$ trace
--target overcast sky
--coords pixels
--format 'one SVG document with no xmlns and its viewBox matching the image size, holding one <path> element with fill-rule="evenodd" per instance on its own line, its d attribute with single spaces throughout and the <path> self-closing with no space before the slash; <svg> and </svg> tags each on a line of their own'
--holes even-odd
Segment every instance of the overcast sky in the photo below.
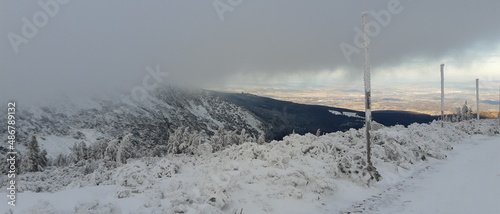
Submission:
<svg viewBox="0 0 500 214">
<path fill-rule="evenodd" d="M 249 83 L 258 83 L 264 80 L 278 80 L 290 77 L 297 79 L 326 76 L 343 82 L 361 78 L 362 66 L 362 55 L 354 52 L 347 59 L 341 48 L 342 43 L 355 47 L 356 27 L 361 28 L 361 12 L 373 11 L 379 14 L 391 13 L 390 19 L 383 15 L 383 24 L 372 15 L 369 20 L 380 27 L 372 38 L 371 58 L 375 78 L 380 77 L 387 78 L 392 75 L 404 79 L 409 77 L 424 80 L 439 70 L 439 64 L 445 63 L 456 80 L 478 77 L 492 81 L 500 79 L 500 0 L 438 0 L 403 0 L 399 1 L 379 0 L 361 1 L 341 0 L 221 0 L 216 10 L 213 0 L 203 1 L 165 0 L 161 1 L 106 0 L 62 1 L 57 3 L 58 10 L 51 4 L 46 12 L 38 2 L 57 2 L 53 0 L 27 1 L 0 0 L 0 90 L 3 98 L 14 99 L 51 94 L 55 90 L 95 92 L 119 89 L 128 90 L 142 83 L 144 76 L 148 75 L 147 66 L 154 68 L 158 65 L 161 72 L 169 72 L 168 81 L 180 84 L 189 84 L 203 87 L 228 84 L 243 80 Z M 33 25 L 37 32 L 33 32 L 29 25 Z"/>
</svg>

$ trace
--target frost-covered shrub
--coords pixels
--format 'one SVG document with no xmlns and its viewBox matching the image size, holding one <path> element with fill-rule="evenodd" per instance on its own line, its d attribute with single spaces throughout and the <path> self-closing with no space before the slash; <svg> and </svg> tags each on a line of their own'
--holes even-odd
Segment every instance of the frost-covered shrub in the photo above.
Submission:
<svg viewBox="0 0 500 214">
<path fill-rule="evenodd" d="M 211 144 L 209 143 L 205 143 L 198 145 L 198 146 L 195 152 L 193 153 L 196 155 L 205 155 L 212 154 L 213 152 L 213 148 Z"/>
<path fill-rule="evenodd" d="M 19 192 L 29 191 L 34 192 L 52 192 L 57 191 L 69 185 L 74 181 L 85 176 L 75 168 L 65 167 L 67 168 L 51 168 L 43 172 L 28 173 L 17 175 L 16 178 L 18 179 L 17 186 Z"/>
<path fill-rule="evenodd" d="M 115 204 L 109 203 L 105 204 L 101 204 L 97 201 L 92 201 L 94 202 L 81 203 L 76 206 L 75 205 L 74 212 L 76 214 L 117 214 L 122 213 L 120 208 Z"/>
<path fill-rule="evenodd" d="M 216 191 L 208 197 L 205 202 L 219 209 L 221 209 L 225 206 L 230 202 L 229 197 L 223 192 L 225 191 Z"/>
<path fill-rule="evenodd" d="M 174 174 L 178 173 L 179 169 L 178 165 L 177 165 L 165 158 L 145 158 L 131 161 L 127 164 L 116 169 L 112 177 L 114 183 L 122 188 L 117 195 L 123 197 L 128 196 L 125 190 L 130 190 L 134 193 L 141 193 L 148 189 L 152 189 L 155 184 L 161 179 L 172 177 Z"/>
<path fill-rule="evenodd" d="M 24 191 L 55 191 L 65 187 L 69 188 L 98 185 L 116 185 L 115 197 L 122 198 L 133 197 L 140 194 L 148 199 L 136 213 L 206 213 L 225 213 L 240 209 L 242 203 L 255 203 L 265 212 L 273 212 L 273 207 L 264 200 L 270 198 L 293 200 L 319 200 L 336 192 L 338 186 L 350 181 L 361 186 L 367 185 L 372 178 L 366 171 L 366 148 L 364 130 L 353 130 L 326 134 L 319 137 L 313 134 L 299 135 L 290 135 L 281 140 L 263 144 L 248 142 L 228 146 L 220 151 L 213 148 L 214 144 L 210 141 L 201 142 L 194 149 L 194 154 L 168 154 L 163 157 L 130 159 L 124 165 L 111 160 L 93 161 L 93 157 L 66 167 L 49 167 L 42 173 L 28 173 L 19 175 L 19 190 Z M 497 121 L 480 120 L 482 121 L 466 121 L 459 123 L 444 123 L 445 128 L 441 128 L 441 121 L 428 124 L 413 124 L 406 128 L 402 126 L 382 127 L 373 131 L 372 160 L 375 166 L 383 166 L 381 172 L 385 173 L 389 170 L 411 169 L 413 164 L 417 164 L 432 158 L 445 158 L 446 150 L 453 149 L 452 145 L 476 133 L 488 135 L 498 132 Z M 90 212 L 115 212 L 112 205 L 95 203 L 79 204 L 78 213 Z M 50 204 L 40 204 L 40 209 L 50 213 Z M 244 198 L 236 191 L 245 191 Z M 264 192 L 258 187 L 267 187 Z"/>
</svg>

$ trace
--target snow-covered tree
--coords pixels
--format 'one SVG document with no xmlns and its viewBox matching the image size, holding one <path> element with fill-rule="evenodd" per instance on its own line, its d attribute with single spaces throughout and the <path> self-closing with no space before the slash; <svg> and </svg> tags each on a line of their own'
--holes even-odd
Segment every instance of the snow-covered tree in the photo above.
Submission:
<svg viewBox="0 0 500 214">
<path fill-rule="evenodd" d="M 6 175 L 8 173 L 9 169 L 9 162 L 7 161 L 0 161 L 0 173 L 2 173 L 2 175 Z M 5 156 L 7 151 L 8 151 L 7 148 L 0 146 L 0 158 L 3 160 L 7 159 L 8 157 Z M 18 168 L 18 163 L 16 160 L 16 168 Z M 16 158 L 18 157 L 20 156 L 16 156 Z"/>
<path fill-rule="evenodd" d="M 117 139 L 111 140 L 113 141 L 108 142 L 107 146 L 105 150 L 104 160 L 111 161 L 117 162 L 117 154 L 119 147 L 119 142 Z"/>
<path fill-rule="evenodd" d="M 47 153 L 48 154 L 46 150 L 44 148 L 39 154 L 39 159 L 41 164 L 44 168 L 49 165 L 49 161 L 47 157 Z"/>
<path fill-rule="evenodd" d="M 133 158 L 133 151 L 132 134 L 126 134 L 120 142 L 118 146 L 118 149 L 116 155 L 116 161 L 123 164 L 127 163 L 126 159 L 127 160 L 129 158 Z"/>
<path fill-rule="evenodd" d="M 43 171 L 47 164 L 46 152 L 41 152 L 36 138 L 34 135 L 29 143 L 28 142 L 27 150 L 26 154 L 23 156 L 21 165 L 21 169 L 25 172 L 36 172 Z"/>
<path fill-rule="evenodd" d="M 0 173 L 4 174 L 2 175 L 7 174 L 9 166 L 7 161 L 0 161 Z"/>
<path fill-rule="evenodd" d="M 108 144 L 107 140 L 101 139 L 99 139 L 90 146 L 89 147 L 89 153 L 88 155 L 89 159 L 98 160 L 105 159 L 106 151 Z"/>
<path fill-rule="evenodd" d="M 222 147 L 223 149 L 225 143 L 224 132 L 224 127 L 222 126 L 220 126 L 216 133 L 211 137 L 210 142 L 212 146 L 214 152 L 217 151 L 222 150 Z"/>
<path fill-rule="evenodd" d="M 472 108 L 469 107 L 467 101 L 465 101 L 465 103 L 462 108 L 457 108 L 455 112 L 452 117 L 452 122 L 458 122 L 466 120 L 470 120 L 473 119 Z"/>
<path fill-rule="evenodd" d="M 59 167 L 66 166 L 68 165 L 68 161 L 66 156 L 62 154 L 59 154 L 56 158 L 53 163 L 53 165 Z"/>
<path fill-rule="evenodd" d="M 200 131 L 190 131 L 190 127 L 179 127 L 173 132 L 175 133 L 170 134 L 169 139 L 166 146 L 166 152 L 176 154 L 194 154 L 198 146 L 206 141 L 207 137 L 204 131 L 198 132 Z M 160 152 L 165 149 L 163 146 L 157 146 L 158 151 L 154 153 Z"/>
<path fill-rule="evenodd" d="M 237 145 L 239 143 L 240 139 L 239 135 L 235 132 L 237 131 L 231 131 L 225 134 L 224 135 L 224 139 L 225 139 L 222 145 L 223 147 L 221 148 L 226 148 L 231 145 Z"/>
<path fill-rule="evenodd" d="M 86 145 L 85 142 L 81 141 L 81 142 L 74 144 L 72 148 L 71 149 L 71 153 L 69 154 L 69 158 L 71 162 L 76 164 L 77 163 L 83 160 L 87 160 L 89 157 L 89 150 Z"/>
<path fill-rule="evenodd" d="M 205 131 L 203 130 L 199 132 L 197 132 L 195 133 L 192 140 L 193 140 L 193 146 L 197 146 L 202 144 L 206 142 L 207 138 L 207 135 Z"/>
<path fill-rule="evenodd" d="M 257 141 L 258 144 L 264 144 L 266 141 L 265 137 L 265 133 L 261 133 L 258 138 Z"/>
<path fill-rule="evenodd" d="M 250 136 L 247 134 L 245 129 L 242 129 L 240 135 L 238 144 L 241 144 L 246 142 L 250 140 Z"/>
<path fill-rule="evenodd" d="M 462 113 L 464 120 L 470 120 L 474 118 L 473 116 L 472 109 L 473 108 L 470 108 L 467 104 L 467 100 L 462 108 Z"/>
<path fill-rule="evenodd" d="M 238 145 L 246 142 L 256 142 L 257 139 L 253 136 L 250 135 L 246 130 L 247 129 L 242 129 L 241 133 L 240 133 Z"/>
<path fill-rule="evenodd" d="M 167 152 L 169 153 L 178 154 L 182 153 L 180 148 L 181 144 L 182 144 L 184 131 L 188 130 L 188 127 L 178 127 L 169 137 L 167 147 Z"/>
</svg>

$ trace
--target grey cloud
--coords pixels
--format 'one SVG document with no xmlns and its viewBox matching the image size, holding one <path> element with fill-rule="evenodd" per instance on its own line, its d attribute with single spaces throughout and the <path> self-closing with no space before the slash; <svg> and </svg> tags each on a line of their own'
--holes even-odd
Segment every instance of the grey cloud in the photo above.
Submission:
<svg viewBox="0 0 500 214">
<path fill-rule="evenodd" d="M 268 1 L 244 0 L 231 11 L 224 13 L 224 21 L 220 20 L 211 1 L 132 1 L 128 0 L 92 1 L 72 1 L 65 5 L 60 5 L 59 12 L 48 20 L 47 25 L 39 29 L 38 34 L 27 43 L 20 45 L 18 55 L 14 52 L 7 36 L 10 31 L 21 35 L 22 16 L 31 20 L 36 12 L 41 10 L 36 2 L 18 1 L 1 1 L 0 6 L 0 60 L 1 90 L 4 96 L 11 94 L 18 96 L 41 96 L 60 90 L 90 91 L 94 92 L 118 89 L 128 90 L 140 83 L 147 73 L 144 67 L 159 64 L 161 69 L 172 74 L 169 82 L 201 86 L 229 82 L 232 74 L 246 72 L 248 77 L 263 78 L 279 78 L 288 75 L 325 70 L 346 69 L 353 74 L 360 71 L 361 55 L 353 54 L 351 63 L 347 62 L 339 46 L 343 41 L 352 45 L 355 34 L 354 27 L 361 26 L 361 12 L 386 10 L 389 0 L 363 1 L 340 1 L 319 0 L 315 1 L 283 0 Z M 402 12 L 392 16 L 388 26 L 382 28 L 380 34 L 372 39 L 372 64 L 381 68 L 401 65 L 406 61 L 417 58 L 431 63 L 444 57 L 450 57 L 460 62 L 475 58 L 475 52 L 485 52 L 499 46 L 500 28 L 496 27 L 500 16 L 500 1 L 492 0 L 470 1 L 463 0 L 421 1 L 400 0 Z"/>
</svg>

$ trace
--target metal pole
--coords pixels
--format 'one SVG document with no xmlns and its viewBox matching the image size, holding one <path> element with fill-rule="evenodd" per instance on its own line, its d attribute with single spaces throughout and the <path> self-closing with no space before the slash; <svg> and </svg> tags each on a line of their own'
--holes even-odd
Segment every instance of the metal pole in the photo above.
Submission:
<svg viewBox="0 0 500 214">
<path fill-rule="evenodd" d="M 477 118 L 479 121 L 480 117 L 480 110 L 479 105 L 480 101 L 479 100 L 479 79 L 476 79 L 476 106 Z"/>
<path fill-rule="evenodd" d="M 441 67 L 440 72 L 441 70 L 441 122 L 442 128 L 444 125 L 444 68 L 445 64 L 441 64 L 440 67 Z"/>
</svg>

